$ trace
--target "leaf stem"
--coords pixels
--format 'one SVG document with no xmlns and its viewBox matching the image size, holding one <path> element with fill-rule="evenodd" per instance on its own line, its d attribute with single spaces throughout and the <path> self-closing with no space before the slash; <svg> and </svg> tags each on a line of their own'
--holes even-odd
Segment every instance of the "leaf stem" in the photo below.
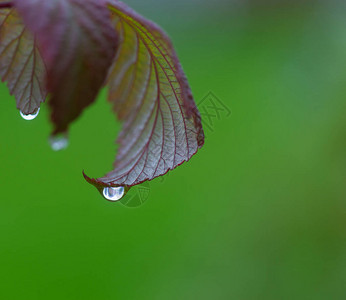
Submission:
<svg viewBox="0 0 346 300">
<path fill-rule="evenodd" d="M 13 7 L 13 3 L 10 1 L 6 2 L 0 3 L 0 9 L 11 8 Z"/>
</svg>

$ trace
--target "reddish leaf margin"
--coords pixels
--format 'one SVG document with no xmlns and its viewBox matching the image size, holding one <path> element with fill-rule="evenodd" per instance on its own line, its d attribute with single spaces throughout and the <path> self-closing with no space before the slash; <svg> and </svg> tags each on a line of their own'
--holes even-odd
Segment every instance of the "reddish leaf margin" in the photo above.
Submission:
<svg viewBox="0 0 346 300">
<path fill-rule="evenodd" d="M 83 172 L 85 179 L 101 191 L 105 187 L 125 186 L 127 190 L 132 186 L 151 180 L 168 172 L 191 158 L 204 143 L 204 133 L 202 127 L 200 115 L 194 101 L 186 78 L 170 40 L 164 31 L 155 24 L 147 20 L 119 1 L 108 0 L 109 7 L 114 25 L 121 40 L 121 45 L 117 52 L 113 65 L 108 76 L 109 92 L 109 99 L 119 119 L 124 122 L 122 130 L 118 138 L 119 148 L 113 171 L 101 178 L 95 179 L 90 178 Z M 161 144 L 157 144 L 157 137 L 161 138 Z M 149 65 L 149 70 L 144 68 Z M 167 128 L 167 123 L 172 128 Z"/>
</svg>

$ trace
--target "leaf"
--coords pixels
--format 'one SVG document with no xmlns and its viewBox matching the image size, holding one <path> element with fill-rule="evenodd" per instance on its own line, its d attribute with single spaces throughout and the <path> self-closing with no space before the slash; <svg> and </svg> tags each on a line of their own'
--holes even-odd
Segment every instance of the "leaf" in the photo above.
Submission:
<svg viewBox="0 0 346 300">
<path fill-rule="evenodd" d="M 111 70 L 108 76 L 109 92 L 109 99 L 118 117 L 123 123 L 123 127 L 117 141 L 120 145 L 113 170 L 104 177 L 97 179 L 92 179 L 84 174 L 87 181 L 95 186 L 100 190 L 106 186 L 124 186 L 129 187 L 160 176 L 191 158 L 204 143 L 204 135 L 200 115 L 196 107 L 188 84 L 170 40 L 167 36 L 158 26 L 139 15 L 119 1 L 109 0 L 109 8 L 111 12 L 113 23 L 121 40 L 121 44 L 118 50 Z"/>
<path fill-rule="evenodd" d="M 40 103 L 44 101 L 47 94 L 44 85 L 45 71 L 45 67 L 40 54 L 36 46 L 35 40 L 32 34 L 25 28 L 23 23 L 15 9 L 0 9 L 0 75 L 3 81 L 7 81 L 8 86 L 10 93 L 15 95 L 17 106 L 24 114 L 32 114 L 40 107 Z"/>
<path fill-rule="evenodd" d="M 83 109 L 94 101 L 107 75 L 108 70 L 112 62 L 118 42 L 115 30 L 112 26 L 109 12 L 103 0 L 13 0 L 15 6 L 23 19 L 25 24 L 34 34 L 37 40 L 38 46 L 47 67 L 47 88 L 51 95 L 49 103 L 52 110 L 52 120 L 55 125 L 54 134 L 66 131 L 70 123 L 79 116 Z"/>
</svg>

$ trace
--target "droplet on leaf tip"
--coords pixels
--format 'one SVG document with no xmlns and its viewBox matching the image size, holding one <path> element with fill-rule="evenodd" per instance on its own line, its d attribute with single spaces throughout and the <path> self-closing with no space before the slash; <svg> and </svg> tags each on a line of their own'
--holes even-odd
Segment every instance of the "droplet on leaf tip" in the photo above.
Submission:
<svg viewBox="0 0 346 300">
<path fill-rule="evenodd" d="M 103 195 L 106 200 L 116 202 L 114 201 L 119 201 L 124 195 L 125 191 L 124 187 L 120 186 L 121 187 L 105 187 L 103 190 Z"/>
<path fill-rule="evenodd" d="M 51 136 L 49 139 L 49 143 L 51 147 L 52 150 L 57 151 L 63 150 L 67 148 L 69 143 L 68 138 L 66 134 L 59 134 L 61 135 Z"/>
<path fill-rule="evenodd" d="M 29 114 L 24 114 L 21 110 L 20 113 L 21 117 L 25 120 L 29 120 L 28 121 L 35 119 L 38 116 L 40 109 L 39 107 L 36 111 L 33 112 L 35 113 Z"/>
</svg>

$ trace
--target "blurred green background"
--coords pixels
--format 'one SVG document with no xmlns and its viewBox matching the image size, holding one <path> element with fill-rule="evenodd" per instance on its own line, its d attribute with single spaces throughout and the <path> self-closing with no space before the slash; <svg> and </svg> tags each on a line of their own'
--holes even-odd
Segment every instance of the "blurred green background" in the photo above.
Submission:
<svg viewBox="0 0 346 300">
<path fill-rule="evenodd" d="M 83 169 L 91 176 L 100 176 L 111 169 L 116 147 L 114 141 L 121 125 L 114 120 L 103 91 L 95 105 L 89 108 L 70 130 L 70 146 L 66 151 L 52 152 L 47 142 L 51 128 L 47 106 L 43 106 L 38 118 L 30 122 L 22 120 L 4 84 L 0 86 L 0 117 L 2 121 L 0 154 L 1 158 L 0 245 L 0 299 L 346 299 L 346 10 L 343 1 L 198 1 L 132 0 L 127 3 L 165 28 L 174 42 L 200 108 L 211 116 L 205 118 L 206 143 L 196 156 L 164 178 L 151 181 L 149 198 L 139 209 L 105 201 L 94 188 L 85 182 L 81 173 Z M 221 110 L 210 109 L 210 93 Z"/>
</svg>

